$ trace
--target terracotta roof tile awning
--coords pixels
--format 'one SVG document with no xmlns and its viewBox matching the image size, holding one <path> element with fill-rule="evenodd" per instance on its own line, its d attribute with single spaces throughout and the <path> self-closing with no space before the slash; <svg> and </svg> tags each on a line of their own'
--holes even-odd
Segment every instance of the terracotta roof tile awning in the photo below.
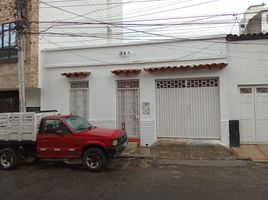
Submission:
<svg viewBox="0 0 268 200">
<path fill-rule="evenodd" d="M 263 33 L 249 34 L 243 34 L 239 35 L 233 34 L 228 34 L 226 37 L 226 41 L 235 41 L 250 40 L 257 40 L 268 39 L 268 31 L 267 33 Z"/>
<path fill-rule="evenodd" d="M 149 73 L 158 72 L 172 72 L 181 70 L 182 71 L 191 70 L 208 69 L 221 69 L 227 66 L 229 64 L 225 63 L 214 63 L 210 64 L 205 64 L 193 65 L 175 66 L 166 66 L 158 67 L 144 68 L 144 71 L 151 72 Z"/>
<path fill-rule="evenodd" d="M 60 75 L 66 76 L 68 78 L 72 78 L 85 77 L 89 76 L 91 73 L 92 72 L 72 72 L 68 73 L 63 73 Z"/>
<path fill-rule="evenodd" d="M 139 74 L 142 70 L 140 69 L 120 69 L 111 71 L 113 73 L 117 75 L 135 75 Z"/>
</svg>

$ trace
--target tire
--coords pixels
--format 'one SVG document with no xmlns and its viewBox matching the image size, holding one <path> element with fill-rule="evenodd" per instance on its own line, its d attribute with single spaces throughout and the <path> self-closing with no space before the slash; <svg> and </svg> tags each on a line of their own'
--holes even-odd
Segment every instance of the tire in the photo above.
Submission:
<svg viewBox="0 0 268 200">
<path fill-rule="evenodd" d="M 9 148 L 5 148 L 0 150 L 0 168 L 4 170 L 14 169 L 17 165 L 19 160 L 18 156 L 14 150 Z"/>
<path fill-rule="evenodd" d="M 84 153 L 82 159 L 83 165 L 85 169 L 91 172 L 95 172 L 99 171 L 105 166 L 106 162 L 106 157 L 102 149 L 98 148 L 88 148 Z"/>
</svg>

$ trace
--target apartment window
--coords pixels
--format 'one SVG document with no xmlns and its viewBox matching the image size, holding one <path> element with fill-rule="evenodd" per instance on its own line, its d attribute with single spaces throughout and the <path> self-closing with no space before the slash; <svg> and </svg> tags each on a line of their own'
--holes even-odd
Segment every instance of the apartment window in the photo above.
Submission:
<svg viewBox="0 0 268 200">
<path fill-rule="evenodd" d="M 16 41 L 16 37 L 15 24 L 13 23 L 7 23 L 3 24 L 0 24 L 0 62 L 3 61 L 16 60 L 17 58 Z"/>
</svg>

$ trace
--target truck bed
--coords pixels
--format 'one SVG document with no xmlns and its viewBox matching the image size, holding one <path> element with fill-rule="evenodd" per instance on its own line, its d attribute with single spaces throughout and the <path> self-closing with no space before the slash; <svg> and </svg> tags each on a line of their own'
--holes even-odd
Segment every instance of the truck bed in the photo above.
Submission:
<svg viewBox="0 0 268 200">
<path fill-rule="evenodd" d="M 35 113 L 31 112 L 27 112 L 23 113 L 0 113 L 0 141 L 36 141 L 36 134 L 37 134 L 41 119 L 46 116 L 59 114 L 55 112 Z"/>
</svg>

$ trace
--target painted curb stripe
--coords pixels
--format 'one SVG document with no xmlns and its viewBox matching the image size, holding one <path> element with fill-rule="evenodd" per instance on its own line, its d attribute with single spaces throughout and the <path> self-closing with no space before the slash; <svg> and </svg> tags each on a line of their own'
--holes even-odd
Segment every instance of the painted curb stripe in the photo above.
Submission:
<svg viewBox="0 0 268 200">
<path fill-rule="evenodd" d="M 256 146 L 257 150 L 259 150 L 259 152 L 265 157 L 265 161 L 267 159 L 268 161 L 268 155 L 266 155 L 266 153 L 264 151 L 259 145 L 255 144 L 255 148 Z"/>
<path fill-rule="evenodd" d="M 240 155 L 235 151 L 236 150 L 231 147 L 230 149 L 232 153 L 237 159 L 241 159 Z"/>
</svg>

